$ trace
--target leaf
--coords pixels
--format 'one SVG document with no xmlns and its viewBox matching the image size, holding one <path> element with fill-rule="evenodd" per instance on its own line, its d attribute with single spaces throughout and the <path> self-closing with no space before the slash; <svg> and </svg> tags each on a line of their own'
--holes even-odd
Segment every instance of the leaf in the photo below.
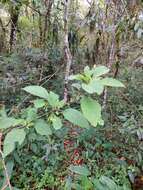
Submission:
<svg viewBox="0 0 143 190">
<path fill-rule="evenodd" d="M 91 181 L 89 180 L 87 176 L 82 176 L 81 179 L 81 183 L 83 188 L 84 186 L 84 190 L 89 190 L 93 189 L 93 185 Z"/>
<path fill-rule="evenodd" d="M 89 77 L 91 77 L 92 73 L 93 75 L 93 70 L 90 70 L 89 66 L 86 66 L 84 69 L 84 74 Z"/>
<path fill-rule="evenodd" d="M 83 128 L 88 128 L 90 127 L 88 122 L 82 114 L 81 112 L 71 108 L 67 109 L 63 112 L 63 114 L 65 119 L 69 121 L 75 125 L 76 125 Z"/>
<path fill-rule="evenodd" d="M 52 117 L 52 122 L 54 129 L 56 129 L 57 130 L 62 128 L 62 122 L 60 118 L 55 115 Z"/>
<path fill-rule="evenodd" d="M 108 68 L 104 66 L 98 66 L 96 67 L 95 67 L 93 75 L 93 77 L 98 77 L 102 75 L 106 74 L 110 71 L 109 68 Z"/>
<path fill-rule="evenodd" d="M 69 76 L 69 78 L 67 79 L 72 80 L 79 80 L 79 81 L 83 80 L 84 76 L 81 74 L 76 74 L 78 75 L 73 75 Z"/>
<path fill-rule="evenodd" d="M 117 190 L 117 186 L 115 182 L 111 179 L 105 176 L 102 176 L 99 180 L 101 184 L 105 185 L 103 186 L 110 190 Z"/>
<path fill-rule="evenodd" d="M 48 93 L 48 98 L 47 98 L 50 105 L 50 106 L 55 107 L 57 107 L 59 102 L 59 95 L 55 94 L 55 93 L 50 91 L 49 95 Z"/>
<path fill-rule="evenodd" d="M 73 87 L 77 89 L 78 90 L 80 90 L 81 86 L 79 83 L 73 83 L 72 86 Z"/>
<path fill-rule="evenodd" d="M 37 109 L 35 108 L 29 107 L 27 110 L 27 121 L 32 122 L 30 121 L 36 120 L 37 116 Z"/>
<path fill-rule="evenodd" d="M 35 96 L 37 96 L 41 98 L 43 98 L 47 100 L 48 96 L 48 93 L 46 89 L 40 86 L 32 85 L 34 86 L 28 86 L 22 89 L 25 91 Z"/>
<path fill-rule="evenodd" d="M 83 97 L 81 100 L 81 109 L 85 118 L 95 127 L 96 127 L 99 122 L 100 120 L 101 122 L 101 107 L 99 103 L 91 98 L 87 97 Z"/>
<path fill-rule="evenodd" d="M 65 104 L 65 102 L 66 101 L 63 100 L 59 101 L 57 108 L 58 107 L 59 108 L 63 108 Z"/>
<path fill-rule="evenodd" d="M 100 80 L 93 80 L 88 84 L 83 83 L 82 86 L 83 89 L 90 94 L 97 93 L 99 96 L 102 92 L 103 94 L 104 86 L 98 81 Z"/>
<path fill-rule="evenodd" d="M 38 108 L 36 109 L 41 108 L 45 106 L 45 101 L 42 99 L 36 99 L 38 100 L 34 100 L 34 104 L 35 108 Z"/>
<path fill-rule="evenodd" d="M 21 124 L 23 121 L 22 119 L 16 119 L 12 117 L 1 117 L 0 120 L 0 129 L 6 129 L 11 127 L 14 126 Z"/>
<path fill-rule="evenodd" d="M 66 180 L 65 186 L 64 190 L 72 190 L 72 181 L 71 177 L 68 177 Z"/>
<path fill-rule="evenodd" d="M 3 153 L 4 151 L 4 157 L 8 156 L 15 148 L 15 144 L 16 142 L 20 145 L 22 144 L 25 138 L 26 134 L 24 130 L 25 129 L 14 129 L 10 131 L 6 136 L 4 140 L 4 148 Z"/>
<path fill-rule="evenodd" d="M 71 165 L 69 169 L 71 169 L 69 170 L 77 174 L 85 176 L 89 176 L 90 174 L 89 169 L 88 171 L 87 167 L 81 166 L 77 166 Z"/>
<path fill-rule="evenodd" d="M 40 119 L 36 121 L 35 125 L 35 129 L 38 134 L 48 136 L 52 134 L 52 132 L 49 125 L 48 124 L 45 120 L 41 119 Z"/>
<path fill-rule="evenodd" d="M 100 79 L 101 84 L 103 84 L 105 86 L 118 87 L 125 87 L 123 83 L 115 79 L 111 78 L 105 78 L 101 80 Z"/>
<path fill-rule="evenodd" d="M 21 190 L 15 187 L 12 187 L 12 190 Z M 5 190 L 10 190 L 8 186 Z"/>
</svg>

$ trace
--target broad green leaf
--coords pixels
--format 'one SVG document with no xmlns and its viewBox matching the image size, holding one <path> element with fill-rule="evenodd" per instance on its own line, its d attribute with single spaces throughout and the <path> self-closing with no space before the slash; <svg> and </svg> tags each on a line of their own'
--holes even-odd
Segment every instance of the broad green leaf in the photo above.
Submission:
<svg viewBox="0 0 143 190">
<path fill-rule="evenodd" d="M 78 75 L 71 75 L 69 78 L 69 80 L 77 80 L 87 82 L 89 82 L 91 78 L 89 75 L 76 74 Z"/>
<path fill-rule="evenodd" d="M 77 183 L 72 183 L 72 190 L 83 190 L 82 186 Z"/>
<path fill-rule="evenodd" d="M 116 87 L 125 87 L 123 83 L 115 79 L 111 78 L 105 78 L 101 80 L 100 79 L 101 84 L 105 86 Z"/>
<path fill-rule="evenodd" d="M 96 127 L 99 122 L 100 120 L 101 122 L 101 107 L 99 103 L 91 98 L 87 97 L 83 97 L 81 100 L 81 109 L 85 118 L 95 127 Z"/>
<path fill-rule="evenodd" d="M 16 119 L 12 117 L 1 117 L 0 120 L 0 129 L 6 129 L 12 127 L 12 126 L 16 126 L 22 123 L 23 120 L 21 119 Z"/>
<path fill-rule="evenodd" d="M 92 180 L 89 180 L 87 176 L 81 176 L 81 183 L 83 188 L 84 186 L 84 190 L 89 190 L 93 189 L 93 185 L 91 181 Z"/>
<path fill-rule="evenodd" d="M 36 120 L 37 116 L 37 109 L 35 108 L 29 107 L 27 110 L 27 119 L 26 117 L 27 121 L 32 122 L 30 121 Z"/>
<path fill-rule="evenodd" d="M 72 179 L 69 177 L 65 180 L 66 184 L 65 182 L 65 186 L 64 190 L 72 190 Z"/>
<path fill-rule="evenodd" d="M 80 90 L 81 86 L 81 84 L 77 83 L 73 83 L 72 86 L 73 87 L 77 89 L 78 90 Z"/>
<path fill-rule="evenodd" d="M 12 187 L 12 190 L 21 190 L 15 187 Z M 8 186 L 5 190 L 10 190 Z"/>
<path fill-rule="evenodd" d="M 94 185 L 95 188 L 96 186 L 96 190 L 105 190 L 105 188 L 100 182 L 99 179 L 94 179 L 93 183 Z M 106 190 L 110 190 L 108 189 L 107 189 Z"/>
<path fill-rule="evenodd" d="M 39 109 L 37 108 L 41 108 L 45 106 L 45 101 L 42 99 L 36 99 L 38 100 L 34 100 L 34 103 L 33 101 L 35 108 Z"/>
<path fill-rule="evenodd" d="M 65 102 L 66 101 L 63 100 L 59 101 L 57 108 L 58 107 L 59 108 L 63 108 L 65 104 Z"/>
<path fill-rule="evenodd" d="M 46 89 L 40 86 L 32 85 L 34 86 L 28 86 L 22 89 L 25 91 L 35 96 L 46 99 L 46 101 L 48 97 L 48 93 Z"/>
<path fill-rule="evenodd" d="M 0 118 L 3 117 L 7 117 L 7 114 L 4 106 L 2 106 L 2 108 L 0 110 Z"/>
<path fill-rule="evenodd" d="M 84 69 L 84 74 L 89 77 L 91 77 L 92 73 L 93 75 L 93 70 L 90 70 L 89 66 L 86 66 Z"/>
<path fill-rule="evenodd" d="M 98 66 L 94 68 L 93 78 L 94 76 L 95 78 L 108 73 L 110 71 L 109 68 L 108 68 L 104 66 Z"/>
<path fill-rule="evenodd" d="M 73 75 L 69 76 L 69 78 L 67 79 L 72 80 L 79 80 L 79 81 L 83 80 L 84 76 L 81 74 L 76 74 L 78 75 Z"/>
<path fill-rule="evenodd" d="M 91 80 L 89 84 L 87 84 L 83 83 L 82 86 L 83 90 L 84 90 L 90 94 L 97 93 L 99 96 L 102 92 L 103 94 L 104 87 L 100 82 L 99 80 L 92 80 L 92 82 Z"/>
<path fill-rule="evenodd" d="M 15 148 L 15 144 L 16 142 L 20 145 L 22 144 L 25 138 L 26 134 L 24 130 L 25 129 L 13 129 L 13 130 L 9 132 L 6 136 L 4 140 L 4 147 L 3 149 L 4 157 L 8 156 Z"/>
<path fill-rule="evenodd" d="M 85 176 L 89 176 L 90 174 L 90 173 L 87 167 L 83 166 L 77 166 L 71 165 L 69 169 L 71 169 L 69 170 L 77 174 Z"/>
<path fill-rule="evenodd" d="M 117 190 L 117 186 L 115 182 L 111 179 L 105 176 L 102 176 L 99 180 L 102 185 L 109 190 Z"/>
<path fill-rule="evenodd" d="M 52 122 L 54 129 L 56 129 L 57 130 L 62 128 L 62 122 L 60 118 L 55 115 L 52 117 Z"/>
<path fill-rule="evenodd" d="M 52 134 L 52 132 L 49 125 L 48 124 L 45 120 L 41 119 L 40 119 L 36 121 L 35 125 L 35 129 L 38 134 L 48 136 Z"/>
<path fill-rule="evenodd" d="M 59 95 L 55 94 L 55 93 L 50 91 L 50 93 L 48 95 L 48 104 L 49 102 L 50 106 L 55 107 L 57 107 L 59 102 Z"/>
<path fill-rule="evenodd" d="M 76 125 L 83 128 L 89 128 L 89 123 L 88 122 L 82 114 L 81 112 L 71 108 L 67 109 L 63 112 L 63 114 L 65 119 L 69 121 L 75 125 Z"/>
</svg>

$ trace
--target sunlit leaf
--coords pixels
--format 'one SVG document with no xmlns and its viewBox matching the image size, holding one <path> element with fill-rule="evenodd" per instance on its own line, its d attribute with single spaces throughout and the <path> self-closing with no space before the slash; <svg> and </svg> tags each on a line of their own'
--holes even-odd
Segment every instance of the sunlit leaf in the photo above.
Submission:
<svg viewBox="0 0 143 190">
<path fill-rule="evenodd" d="M 101 84 L 105 86 L 116 87 L 125 87 L 123 83 L 115 79 L 111 78 L 105 78 L 101 80 L 100 79 Z"/>
<path fill-rule="evenodd" d="M 46 89 L 40 86 L 32 85 L 34 86 L 28 86 L 22 89 L 25 91 L 35 96 L 37 96 L 41 98 L 43 98 L 47 100 L 48 96 L 48 93 Z"/>
<path fill-rule="evenodd" d="M 88 122 L 82 114 L 81 112 L 71 108 L 68 109 L 63 112 L 63 114 L 65 118 L 65 119 L 69 121 L 75 125 L 76 125 L 83 128 L 89 128 L 89 123 Z"/>
<path fill-rule="evenodd" d="M 55 114 L 52 118 L 52 122 L 54 129 L 59 130 L 57 129 L 61 129 L 63 125 L 62 126 L 62 122 L 59 116 L 58 118 Z"/>
<path fill-rule="evenodd" d="M 101 107 L 99 103 L 91 98 L 87 97 L 83 97 L 81 100 L 81 109 L 85 118 L 95 127 L 96 127 L 99 122 L 100 120 L 101 122 Z"/>
<path fill-rule="evenodd" d="M 87 167 L 85 166 L 77 166 L 71 165 L 69 169 L 71 169 L 69 170 L 77 174 L 81 175 L 86 176 L 90 175 L 90 173 Z"/>
<path fill-rule="evenodd" d="M 48 102 L 50 105 L 50 106 L 54 107 L 58 106 L 59 100 L 59 95 L 55 94 L 54 92 L 50 91 L 50 93 L 48 95 Z"/>
<path fill-rule="evenodd" d="M 24 130 L 25 129 L 13 129 L 13 130 L 9 132 L 6 136 L 4 140 L 4 147 L 3 149 L 4 157 L 8 156 L 15 148 L 15 144 L 16 142 L 20 145 L 22 144 L 25 138 L 26 134 Z"/>
<path fill-rule="evenodd" d="M 49 125 L 48 124 L 45 120 L 41 119 L 40 119 L 36 121 L 35 125 L 35 129 L 38 134 L 48 136 L 52 134 L 52 132 Z"/>
<path fill-rule="evenodd" d="M 92 82 L 91 80 L 89 84 L 87 84 L 83 83 L 82 86 L 83 90 L 84 90 L 90 94 L 97 93 L 99 96 L 102 92 L 103 94 L 104 87 L 100 82 L 99 80 L 92 80 Z"/>
<path fill-rule="evenodd" d="M 41 108 L 45 106 L 45 101 L 42 99 L 36 99 L 38 100 L 34 100 L 34 103 L 33 101 L 35 108 Z"/>
<path fill-rule="evenodd" d="M 98 77 L 102 75 L 106 74 L 110 71 L 109 68 L 108 68 L 104 66 L 98 66 L 94 68 L 94 72 L 93 75 L 94 77 Z"/>
<path fill-rule="evenodd" d="M 1 117 L 0 120 L 0 129 L 5 129 L 9 128 L 13 126 L 16 126 L 22 123 L 24 121 L 21 119 L 16 119 L 12 117 Z"/>
</svg>

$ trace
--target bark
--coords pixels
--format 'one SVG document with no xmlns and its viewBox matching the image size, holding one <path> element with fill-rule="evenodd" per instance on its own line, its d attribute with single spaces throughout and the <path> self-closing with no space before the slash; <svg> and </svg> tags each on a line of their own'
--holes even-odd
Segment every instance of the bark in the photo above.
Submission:
<svg viewBox="0 0 143 190">
<path fill-rule="evenodd" d="M 0 27 L 1 29 L 0 32 L 1 30 L 0 35 L 0 52 L 2 52 L 3 48 L 4 50 L 5 42 L 6 34 L 5 25 L 4 27 L 1 17 L 0 20 Z"/>
<path fill-rule="evenodd" d="M 43 38 L 44 50 L 46 47 L 47 34 L 49 33 L 50 19 L 52 6 L 54 2 L 53 0 L 45 0 L 45 5 L 47 8 L 46 14 L 45 17 L 44 29 L 43 34 Z"/>
<path fill-rule="evenodd" d="M 112 19 L 113 23 L 111 35 L 111 45 L 109 49 L 109 55 L 107 65 L 107 66 L 110 70 L 115 62 L 116 46 L 116 28 L 115 23 L 117 16 L 117 14 L 113 12 Z M 103 109 L 106 109 L 107 98 L 108 94 L 107 92 L 107 88 L 105 88 L 103 96 Z"/>
<path fill-rule="evenodd" d="M 64 91 L 64 101 L 67 102 L 68 100 L 68 86 L 69 80 L 68 80 L 70 73 L 70 71 L 72 63 L 72 55 L 69 47 L 68 34 L 69 29 L 68 25 L 69 15 L 69 10 L 70 0 L 65 0 L 64 3 L 65 8 L 64 11 L 64 49 L 66 64 L 65 78 Z"/>
<path fill-rule="evenodd" d="M 127 0 L 127 6 L 131 16 L 134 15 L 135 12 L 138 5 L 139 5 L 140 1 L 138 0 Z"/>
<path fill-rule="evenodd" d="M 40 43 L 39 41 L 40 45 L 42 45 L 43 34 L 42 25 L 42 17 L 40 13 L 39 14 L 39 37 Z"/>
<path fill-rule="evenodd" d="M 9 42 L 10 46 L 10 50 L 11 52 L 14 48 L 16 44 L 16 39 L 17 27 L 18 19 L 19 15 L 20 7 L 16 6 L 17 7 L 12 6 L 11 11 L 10 17 L 11 19 L 11 24 L 10 37 L 10 41 Z"/>
</svg>

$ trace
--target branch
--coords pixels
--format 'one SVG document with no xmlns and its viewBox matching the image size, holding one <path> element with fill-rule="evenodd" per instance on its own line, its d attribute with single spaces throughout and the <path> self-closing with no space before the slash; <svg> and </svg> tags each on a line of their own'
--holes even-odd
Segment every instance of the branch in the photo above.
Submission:
<svg viewBox="0 0 143 190">
<path fill-rule="evenodd" d="M 1 150 L 2 140 L 2 133 L 0 133 L 0 153 L 2 158 L 2 162 L 5 172 L 6 181 L 6 185 L 2 188 L 3 190 L 8 186 L 10 190 L 12 190 L 12 188 L 9 177 L 8 172 L 6 166 L 5 161 L 3 157 L 2 148 Z"/>
</svg>

